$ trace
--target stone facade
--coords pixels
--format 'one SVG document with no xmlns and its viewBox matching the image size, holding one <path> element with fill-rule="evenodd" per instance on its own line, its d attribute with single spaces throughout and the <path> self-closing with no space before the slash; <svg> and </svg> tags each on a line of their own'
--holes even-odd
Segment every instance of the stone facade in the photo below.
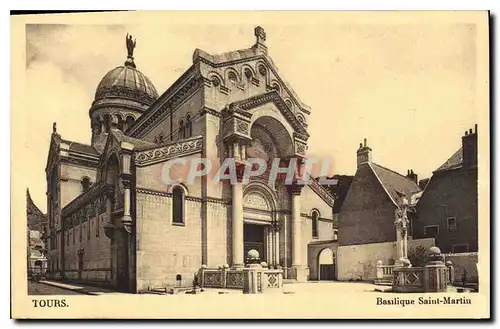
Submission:
<svg viewBox="0 0 500 329">
<path fill-rule="evenodd" d="M 469 130 L 462 139 L 462 147 L 444 164 L 434 172 L 423 193 L 418 203 L 417 213 L 413 221 L 413 237 L 418 238 L 432 237 L 436 239 L 437 246 L 445 253 L 478 252 L 478 203 L 477 160 L 477 131 Z"/>
<path fill-rule="evenodd" d="M 304 159 L 308 141 L 307 123 L 310 112 L 280 75 L 267 53 L 264 30 L 256 28 L 256 44 L 251 48 L 219 55 L 211 55 L 199 50 L 194 51 L 192 66 L 159 97 L 148 79 L 146 85 L 130 85 L 126 72 L 141 77 L 130 54 L 124 66 L 107 74 L 99 86 L 90 113 L 93 130 L 92 146 L 65 141 L 54 129 L 46 170 L 48 190 L 50 275 L 55 278 L 97 282 L 128 291 L 142 291 L 161 287 L 190 286 L 201 266 L 240 268 L 244 262 L 244 251 L 249 248 L 261 249 L 261 257 L 273 269 L 281 269 L 285 278 L 301 281 L 308 278 L 308 243 L 333 240 L 337 224 L 332 217 L 333 196 L 315 181 L 310 185 L 302 187 L 295 182 L 292 186 L 285 186 L 277 180 L 270 187 L 267 172 L 246 182 L 239 175 L 236 185 L 227 181 L 213 182 L 221 162 L 228 158 L 235 159 L 238 172 L 248 157 L 258 157 L 270 162 L 275 158 L 283 159 L 285 167 L 292 159 Z M 209 174 L 190 183 L 186 182 L 191 164 L 197 165 L 201 159 L 209 159 L 213 165 Z M 176 183 L 168 183 L 166 173 L 183 180 Z M 185 161 L 183 165 L 168 167 L 172 159 Z M 131 115 L 130 122 L 121 120 Z M 109 75 L 116 76 L 115 80 L 108 80 Z"/>
</svg>

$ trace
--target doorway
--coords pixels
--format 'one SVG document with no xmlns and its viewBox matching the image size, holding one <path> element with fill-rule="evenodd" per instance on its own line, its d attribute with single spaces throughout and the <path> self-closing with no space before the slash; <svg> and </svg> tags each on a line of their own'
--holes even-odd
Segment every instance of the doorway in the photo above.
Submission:
<svg viewBox="0 0 500 329">
<path fill-rule="evenodd" d="M 246 261 L 246 257 L 249 250 L 254 249 L 258 251 L 260 256 L 261 261 L 267 261 L 266 256 L 264 239 L 265 231 L 265 226 L 261 225 L 245 223 L 244 226 L 244 258 Z"/>
<path fill-rule="evenodd" d="M 332 281 L 336 279 L 336 270 L 335 265 L 336 267 L 335 253 L 329 248 L 325 248 L 319 253 L 318 260 L 319 269 L 318 270 L 318 280 Z"/>
</svg>

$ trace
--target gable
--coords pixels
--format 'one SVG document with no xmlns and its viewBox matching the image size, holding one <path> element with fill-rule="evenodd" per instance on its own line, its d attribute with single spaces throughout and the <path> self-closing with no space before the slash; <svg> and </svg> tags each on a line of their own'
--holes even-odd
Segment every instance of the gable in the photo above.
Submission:
<svg viewBox="0 0 500 329">
<path fill-rule="evenodd" d="M 379 180 L 367 162 L 358 168 L 346 196 L 343 204 L 340 210 L 340 213 L 352 211 L 357 211 L 367 209 L 373 209 L 390 206 L 393 207 L 395 206 L 393 201 L 387 193 Z"/>
<path fill-rule="evenodd" d="M 254 96 L 244 100 L 237 102 L 231 104 L 230 107 L 233 107 L 241 109 L 245 111 L 249 111 L 257 107 L 267 104 L 273 104 L 283 117 L 289 125 L 293 128 L 293 132 L 300 134 L 302 138 L 307 140 L 309 136 L 308 132 L 304 126 L 297 118 L 277 92 L 273 90 L 267 93 Z"/>
<path fill-rule="evenodd" d="M 199 49 L 195 51 L 194 62 L 201 62 L 206 65 L 200 66 L 200 73 L 212 82 L 215 75 L 223 86 L 229 86 L 231 78 L 235 76 L 237 81 L 244 81 L 246 78 L 256 85 L 264 84 L 266 91 L 277 90 L 284 100 L 288 101 L 291 108 L 309 115 L 310 113 L 310 107 L 301 101 L 296 93 L 283 77 L 280 75 L 276 66 L 270 57 L 261 53 L 255 53 L 253 49 L 248 49 L 243 51 L 235 51 L 217 55 L 211 55 Z"/>
<path fill-rule="evenodd" d="M 55 162 L 57 162 L 59 155 L 58 151 L 60 140 L 60 136 L 56 134 L 52 134 L 47 159 L 45 171 L 46 171 L 47 177 L 50 172 Z"/>
<path fill-rule="evenodd" d="M 370 167 L 379 180 L 381 184 L 395 205 L 399 205 L 399 201 L 401 197 L 407 197 L 408 199 L 414 194 L 421 191 L 421 190 L 416 183 L 404 176 L 394 171 L 374 163 L 369 163 Z"/>
</svg>

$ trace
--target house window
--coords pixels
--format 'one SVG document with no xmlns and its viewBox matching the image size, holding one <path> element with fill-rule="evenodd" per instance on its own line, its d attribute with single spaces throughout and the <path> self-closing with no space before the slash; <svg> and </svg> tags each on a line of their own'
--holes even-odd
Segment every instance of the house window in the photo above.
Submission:
<svg viewBox="0 0 500 329">
<path fill-rule="evenodd" d="M 452 252 L 455 253 L 464 253 L 469 252 L 468 244 L 460 244 L 456 245 L 453 245 L 452 248 Z"/>
<path fill-rule="evenodd" d="M 319 214 L 317 211 L 313 211 L 312 214 L 312 237 L 314 238 L 318 238 L 318 222 Z"/>
<path fill-rule="evenodd" d="M 437 236 L 439 232 L 439 228 L 438 225 L 432 225 L 428 226 L 425 226 L 424 229 L 424 235 L 427 237 L 435 237 Z"/>
<path fill-rule="evenodd" d="M 100 224 L 100 220 L 98 216 L 96 219 L 96 237 L 99 237 Z"/>
<path fill-rule="evenodd" d="M 334 230 L 334 240 L 338 240 L 338 230 Z"/>
<path fill-rule="evenodd" d="M 184 134 L 185 138 L 190 138 L 192 135 L 192 126 L 191 117 L 192 116 L 188 115 L 186 117 L 185 129 L 185 133 Z"/>
<path fill-rule="evenodd" d="M 184 189 L 179 186 L 174 187 L 172 194 L 173 196 L 173 205 L 172 209 L 173 219 L 173 224 L 179 225 L 183 225 L 184 223 Z"/>
<path fill-rule="evenodd" d="M 450 217 L 448 218 L 447 219 L 447 224 L 448 230 L 449 232 L 453 232 L 456 231 L 457 228 L 456 223 L 456 218 L 454 217 Z"/>
</svg>

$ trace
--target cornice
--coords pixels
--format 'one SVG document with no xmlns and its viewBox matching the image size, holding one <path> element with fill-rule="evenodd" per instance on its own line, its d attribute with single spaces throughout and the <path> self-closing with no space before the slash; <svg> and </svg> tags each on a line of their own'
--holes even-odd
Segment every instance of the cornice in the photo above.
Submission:
<svg viewBox="0 0 500 329">
<path fill-rule="evenodd" d="M 204 203 L 212 203 L 228 205 L 231 203 L 227 201 L 222 199 L 208 197 L 204 198 L 189 196 L 185 196 L 185 200 Z M 135 188 L 135 191 L 138 193 L 157 196 L 164 197 L 172 197 L 172 193 L 161 191 L 144 188 Z"/>
<path fill-rule="evenodd" d="M 197 137 L 180 141 L 170 144 L 164 146 L 160 146 L 134 152 L 134 162 L 136 166 L 141 167 L 150 165 L 165 161 L 174 158 L 181 157 L 197 153 L 202 151 L 203 141 L 202 135 Z"/>
</svg>

